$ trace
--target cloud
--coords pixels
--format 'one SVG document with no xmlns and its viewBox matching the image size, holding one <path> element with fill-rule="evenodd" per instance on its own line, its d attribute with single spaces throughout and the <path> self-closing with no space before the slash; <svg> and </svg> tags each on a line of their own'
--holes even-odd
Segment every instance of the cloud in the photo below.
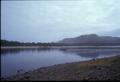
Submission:
<svg viewBox="0 0 120 82">
<path fill-rule="evenodd" d="M 61 39 L 65 37 L 69 37 L 78 36 L 82 34 L 91 33 L 98 33 L 98 34 L 104 31 L 110 31 L 115 30 L 120 28 L 119 26 L 120 22 L 120 9 L 119 4 L 120 6 L 120 0 L 108 0 L 110 1 L 104 0 L 82 0 L 78 1 L 2 1 L 1 6 L 1 24 L 2 22 L 1 31 L 2 38 L 6 38 L 18 40 L 23 41 L 55 41 L 59 39 Z M 26 38 L 27 36 L 27 40 Z"/>
<path fill-rule="evenodd" d="M 109 36 L 120 37 L 120 29 L 115 29 L 117 30 L 105 31 L 101 32 L 100 35 L 105 35 Z"/>
</svg>

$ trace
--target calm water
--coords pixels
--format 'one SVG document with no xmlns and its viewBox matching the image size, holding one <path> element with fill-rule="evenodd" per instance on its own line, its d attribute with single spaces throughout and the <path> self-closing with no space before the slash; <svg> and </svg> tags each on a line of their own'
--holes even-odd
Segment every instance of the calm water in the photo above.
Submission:
<svg viewBox="0 0 120 82">
<path fill-rule="evenodd" d="M 98 58 L 107 57 L 115 55 L 119 55 L 120 53 L 120 49 L 69 49 L 65 50 L 53 49 L 39 49 L 35 48 L 37 49 L 8 49 L 2 50 L 1 55 L 1 76 L 3 77 L 7 77 L 13 75 L 17 73 L 17 70 L 23 69 L 22 70 L 21 72 L 23 72 L 36 69 L 42 67 L 44 67 L 52 65 L 66 63 L 80 61 L 91 60 L 89 59 Z"/>
</svg>

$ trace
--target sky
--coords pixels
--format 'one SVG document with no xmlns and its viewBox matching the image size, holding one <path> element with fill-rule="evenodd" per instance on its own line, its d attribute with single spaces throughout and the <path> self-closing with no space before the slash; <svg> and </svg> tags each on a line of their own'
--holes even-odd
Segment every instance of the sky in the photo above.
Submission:
<svg viewBox="0 0 120 82">
<path fill-rule="evenodd" d="M 44 0 L 38 1 L 17 1 L 13 0 L 15 1 L 2 1 L 1 4 L 1 39 L 2 39 L 25 42 L 53 42 L 58 41 L 64 38 L 67 38 L 74 37 L 86 34 L 92 34 L 105 35 L 116 36 L 120 36 L 120 0 L 75 0 L 77 1 L 71 0 L 64 0 L 66 1 L 60 0 L 56 0 L 47 1 L 49 0 L 43 1 Z"/>
</svg>

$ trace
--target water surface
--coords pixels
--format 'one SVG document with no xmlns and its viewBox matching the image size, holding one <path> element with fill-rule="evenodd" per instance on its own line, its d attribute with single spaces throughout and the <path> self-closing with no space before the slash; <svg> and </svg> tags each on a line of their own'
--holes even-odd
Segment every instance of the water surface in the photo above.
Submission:
<svg viewBox="0 0 120 82">
<path fill-rule="evenodd" d="M 36 69 L 42 67 L 50 66 L 52 65 L 66 63 L 81 61 L 89 60 L 95 58 L 110 57 L 108 56 L 119 55 L 120 53 L 120 49 L 67 49 L 63 50 L 57 49 L 44 49 L 35 48 L 31 49 L 6 49 L 2 50 L 1 55 L 1 76 L 3 77 L 7 77 L 15 74 L 18 73 L 18 70 L 22 70 L 20 71 L 23 72 Z"/>
</svg>

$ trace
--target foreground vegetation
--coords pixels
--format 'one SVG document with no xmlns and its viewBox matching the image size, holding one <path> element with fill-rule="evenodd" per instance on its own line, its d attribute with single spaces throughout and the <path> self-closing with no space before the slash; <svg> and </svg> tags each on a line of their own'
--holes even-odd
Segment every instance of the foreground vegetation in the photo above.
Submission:
<svg viewBox="0 0 120 82">
<path fill-rule="evenodd" d="M 62 64 L 46 67 L 41 68 L 36 70 L 30 71 L 23 74 L 18 74 L 14 76 L 7 78 L 1 80 L 120 80 L 120 57 L 118 54 L 118 56 L 107 58 L 99 59 L 95 59 L 88 61 L 79 62 L 71 63 Z"/>
</svg>

